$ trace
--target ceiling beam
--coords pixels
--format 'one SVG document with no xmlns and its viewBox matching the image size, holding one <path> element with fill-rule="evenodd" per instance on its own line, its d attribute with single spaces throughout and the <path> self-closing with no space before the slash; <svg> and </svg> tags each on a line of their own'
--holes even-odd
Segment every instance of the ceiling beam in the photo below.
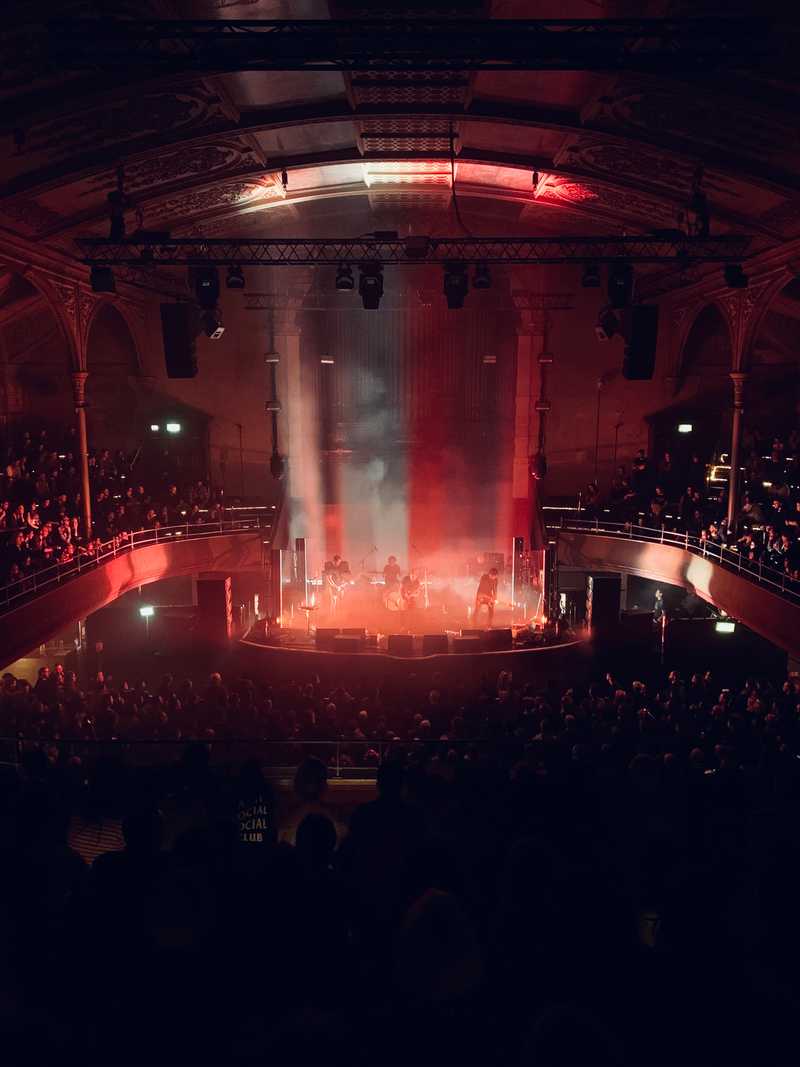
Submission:
<svg viewBox="0 0 800 1067">
<path fill-rule="evenodd" d="M 0 199 L 12 196 L 31 195 L 113 168 L 121 161 L 144 157 L 179 146 L 210 143 L 236 135 L 252 135 L 299 126 L 354 122 L 368 118 L 388 120 L 399 119 L 439 118 L 446 121 L 517 126 L 549 130 L 569 135 L 595 133 L 634 150 L 643 145 L 684 157 L 694 164 L 702 160 L 707 170 L 716 170 L 747 183 L 790 195 L 800 192 L 800 176 L 737 156 L 730 152 L 673 136 L 639 130 L 612 130 L 583 123 L 576 111 L 478 99 L 473 99 L 468 108 L 444 104 L 393 104 L 365 105 L 354 109 L 342 98 L 302 106 L 243 109 L 238 120 L 216 123 L 212 128 L 171 130 L 90 151 L 14 178 L 0 185 Z M 542 164 L 544 169 L 554 170 L 551 160 Z"/>
</svg>

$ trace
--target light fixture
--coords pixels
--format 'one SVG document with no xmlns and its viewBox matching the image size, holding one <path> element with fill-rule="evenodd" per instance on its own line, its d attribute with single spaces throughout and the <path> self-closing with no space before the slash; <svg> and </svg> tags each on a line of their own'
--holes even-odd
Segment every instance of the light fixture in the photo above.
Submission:
<svg viewBox="0 0 800 1067">
<path fill-rule="evenodd" d="M 355 286 L 353 274 L 351 267 L 346 264 L 341 264 L 338 268 L 336 274 L 335 287 L 337 291 L 352 291 Z"/>
<path fill-rule="evenodd" d="M 602 342 L 608 342 L 619 330 L 619 321 L 610 308 L 607 307 L 600 310 L 597 322 L 594 328 L 597 339 Z"/>
<path fill-rule="evenodd" d="M 165 426 L 166 432 L 174 434 L 180 433 L 181 429 L 181 424 L 178 422 L 167 422 Z"/>
<path fill-rule="evenodd" d="M 585 265 L 582 277 L 582 287 L 587 288 L 599 288 L 601 284 L 600 269 L 599 265 L 595 262 L 590 262 Z"/>
<path fill-rule="evenodd" d="M 740 264 L 726 264 L 724 267 L 724 279 L 727 286 L 733 289 L 744 289 L 748 287 L 749 283 L 749 278 L 744 272 Z"/>
<path fill-rule="evenodd" d="M 693 423 L 679 423 L 677 427 L 678 433 L 683 434 L 690 434 L 693 430 Z"/>
<path fill-rule="evenodd" d="M 360 265 L 359 291 L 364 309 L 377 310 L 384 291 L 383 271 L 380 263 L 370 262 Z"/>
<path fill-rule="evenodd" d="M 320 357 L 320 363 L 324 365 L 334 365 L 336 361 L 332 358 L 328 357 Z"/>
<path fill-rule="evenodd" d="M 150 430 L 153 432 L 159 432 L 160 428 L 160 425 L 156 423 L 152 423 L 150 426 Z"/>
<path fill-rule="evenodd" d="M 475 265 L 472 284 L 476 290 L 485 290 L 491 288 L 491 276 L 488 264 L 480 262 Z"/>
<path fill-rule="evenodd" d="M 715 629 L 717 633 L 724 634 L 730 634 L 735 632 L 736 626 L 735 622 L 727 620 L 720 620 L 715 623 Z"/>
<path fill-rule="evenodd" d="M 230 290 L 245 290 L 245 280 L 243 272 L 240 266 L 236 265 L 231 265 L 228 270 L 226 281 L 227 288 Z"/>
<path fill-rule="evenodd" d="M 610 264 L 608 282 L 608 300 L 612 309 L 623 309 L 629 305 L 632 297 L 634 272 L 631 264 L 626 261 L 617 261 Z"/>
<path fill-rule="evenodd" d="M 148 619 L 154 616 L 155 612 L 155 609 L 153 605 L 142 605 L 139 609 L 139 613 L 142 618 Z"/>
<path fill-rule="evenodd" d="M 204 311 L 201 317 L 201 326 L 206 336 L 212 340 L 218 340 L 224 335 L 224 327 L 221 322 L 218 312 L 212 309 Z"/>
<path fill-rule="evenodd" d="M 96 293 L 115 293 L 116 289 L 113 271 L 110 267 L 92 266 L 90 273 L 90 280 L 92 291 Z"/>
<path fill-rule="evenodd" d="M 448 309 L 462 309 L 468 290 L 468 280 L 466 263 L 458 261 L 445 262 L 444 268 L 443 291 L 447 301 Z"/>
</svg>

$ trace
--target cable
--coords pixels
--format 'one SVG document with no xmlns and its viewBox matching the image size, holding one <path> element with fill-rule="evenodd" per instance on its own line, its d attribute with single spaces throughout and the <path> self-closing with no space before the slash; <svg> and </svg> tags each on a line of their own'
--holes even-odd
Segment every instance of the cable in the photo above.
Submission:
<svg viewBox="0 0 800 1067">
<path fill-rule="evenodd" d="M 473 237 L 473 235 L 463 222 L 461 215 L 456 192 L 455 171 L 454 136 L 452 119 L 450 120 L 449 127 L 449 140 L 450 158 L 451 180 L 451 195 L 457 221 L 461 228 L 468 237 Z"/>
</svg>

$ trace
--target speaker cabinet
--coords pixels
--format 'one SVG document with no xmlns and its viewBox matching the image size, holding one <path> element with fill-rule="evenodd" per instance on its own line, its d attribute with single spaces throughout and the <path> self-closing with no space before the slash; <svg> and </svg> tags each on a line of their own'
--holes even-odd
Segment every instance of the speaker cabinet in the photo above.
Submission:
<svg viewBox="0 0 800 1067">
<path fill-rule="evenodd" d="M 443 633 L 441 634 L 432 634 L 424 635 L 422 639 L 422 649 L 423 655 L 428 655 L 447 654 L 449 650 L 448 636 Z"/>
<path fill-rule="evenodd" d="M 366 628 L 341 628 L 341 636 L 355 637 L 362 641 L 366 641 Z"/>
<path fill-rule="evenodd" d="M 475 653 L 482 651 L 482 643 L 481 636 L 468 636 L 454 637 L 452 648 L 453 652 L 462 654 Z"/>
<path fill-rule="evenodd" d="M 470 628 L 466 629 L 462 629 L 460 632 L 460 637 L 473 637 L 482 638 L 484 631 L 479 628 Z"/>
<path fill-rule="evenodd" d="M 317 627 L 315 635 L 315 644 L 318 649 L 331 649 L 334 639 L 341 634 L 340 628 L 325 628 Z"/>
<path fill-rule="evenodd" d="M 332 650 L 336 653 L 342 653 L 349 654 L 361 652 L 364 643 L 363 640 L 356 636 L 349 636 L 343 634 L 333 637 L 332 644 Z"/>
<path fill-rule="evenodd" d="M 160 304 L 162 333 L 166 370 L 168 378 L 184 379 L 196 377 L 198 370 L 196 358 L 195 343 L 198 332 L 198 313 L 194 305 L 185 303 Z"/>
<path fill-rule="evenodd" d="M 225 643 L 229 640 L 233 632 L 232 589 L 230 577 L 197 579 L 197 634 L 203 642 L 215 644 Z"/>
<path fill-rule="evenodd" d="M 588 628 L 601 634 L 617 627 L 620 618 L 621 596 L 621 576 L 617 574 L 593 574 L 586 577 L 586 623 Z"/>
<path fill-rule="evenodd" d="M 624 353 L 623 366 L 623 378 L 630 380 L 651 380 L 654 372 L 658 331 L 658 307 L 654 305 L 638 305 L 631 308 L 629 323 L 628 338 Z"/>
<path fill-rule="evenodd" d="M 388 637 L 387 646 L 388 653 L 394 656 L 405 657 L 409 657 L 413 655 L 414 647 L 413 635 L 394 634 Z"/>
<path fill-rule="evenodd" d="M 493 651 L 504 651 L 513 649 L 513 634 L 510 628 L 486 630 L 483 635 L 483 646 L 486 650 Z"/>
</svg>

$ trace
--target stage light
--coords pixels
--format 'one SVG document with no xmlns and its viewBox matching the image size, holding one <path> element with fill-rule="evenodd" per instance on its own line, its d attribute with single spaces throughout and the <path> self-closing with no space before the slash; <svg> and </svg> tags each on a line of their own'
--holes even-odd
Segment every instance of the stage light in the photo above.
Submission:
<svg viewBox="0 0 800 1067">
<path fill-rule="evenodd" d="M 153 605 L 144 605 L 139 608 L 139 613 L 141 617 L 147 619 L 153 617 L 155 613 L 155 609 Z"/>
<path fill-rule="evenodd" d="M 335 361 L 333 358 L 327 357 L 320 358 L 320 363 L 324 365 L 334 365 Z"/>
<path fill-rule="evenodd" d="M 116 289 L 113 271 L 110 267 L 92 266 L 90 273 L 90 280 L 92 291 L 96 293 L 115 293 Z"/>
<path fill-rule="evenodd" d="M 582 279 L 582 287 L 587 288 L 599 288 L 601 284 L 600 268 L 597 263 L 587 263 L 584 268 Z"/>
<path fill-rule="evenodd" d="M 464 262 L 449 262 L 444 265 L 443 291 L 447 301 L 448 309 L 462 309 L 468 290 L 467 268 Z"/>
<path fill-rule="evenodd" d="M 724 634 L 730 634 L 735 632 L 736 626 L 735 622 L 726 620 L 724 621 L 717 621 L 715 624 L 715 629 L 717 633 Z"/>
<path fill-rule="evenodd" d="M 353 274 L 351 267 L 346 264 L 342 264 L 337 268 L 335 286 L 337 291 L 352 291 L 355 286 Z"/>
<path fill-rule="evenodd" d="M 632 298 L 634 274 L 632 265 L 625 261 L 617 261 L 610 264 L 608 282 L 608 300 L 612 309 L 621 309 L 627 307 L 630 303 Z"/>
<path fill-rule="evenodd" d="M 678 433 L 683 434 L 690 434 L 693 430 L 693 423 L 679 423 L 677 429 Z"/>
<path fill-rule="evenodd" d="M 489 268 L 486 263 L 476 263 L 474 270 L 472 286 L 477 290 L 485 290 L 491 288 L 491 276 Z"/>
<path fill-rule="evenodd" d="M 619 321 L 609 308 L 603 308 L 599 314 L 597 323 L 594 328 L 597 339 L 602 342 L 610 341 L 613 336 L 619 331 Z"/>
<path fill-rule="evenodd" d="M 218 340 L 224 335 L 224 327 L 221 322 L 218 313 L 213 310 L 206 310 L 201 316 L 201 324 L 203 331 L 208 338 L 212 340 Z"/>
<path fill-rule="evenodd" d="M 749 283 L 749 277 L 744 273 L 740 264 L 726 264 L 724 267 L 724 279 L 727 286 L 733 289 L 744 289 L 748 287 Z"/>
<path fill-rule="evenodd" d="M 234 265 L 228 268 L 226 283 L 228 290 L 245 290 L 245 279 L 241 267 Z"/>
<path fill-rule="evenodd" d="M 158 432 L 160 429 L 160 425 L 155 423 L 150 425 L 150 430 L 153 432 Z"/>
<path fill-rule="evenodd" d="M 360 266 L 359 291 L 364 309 L 377 310 L 384 291 L 383 271 L 380 263 L 365 263 Z"/>
<path fill-rule="evenodd" d="M 181 424 L 177 422 L 167 422 L 165 426 L 166 432 L 174 434 L 180 433 L 181 429 Z"/>
</svg>

